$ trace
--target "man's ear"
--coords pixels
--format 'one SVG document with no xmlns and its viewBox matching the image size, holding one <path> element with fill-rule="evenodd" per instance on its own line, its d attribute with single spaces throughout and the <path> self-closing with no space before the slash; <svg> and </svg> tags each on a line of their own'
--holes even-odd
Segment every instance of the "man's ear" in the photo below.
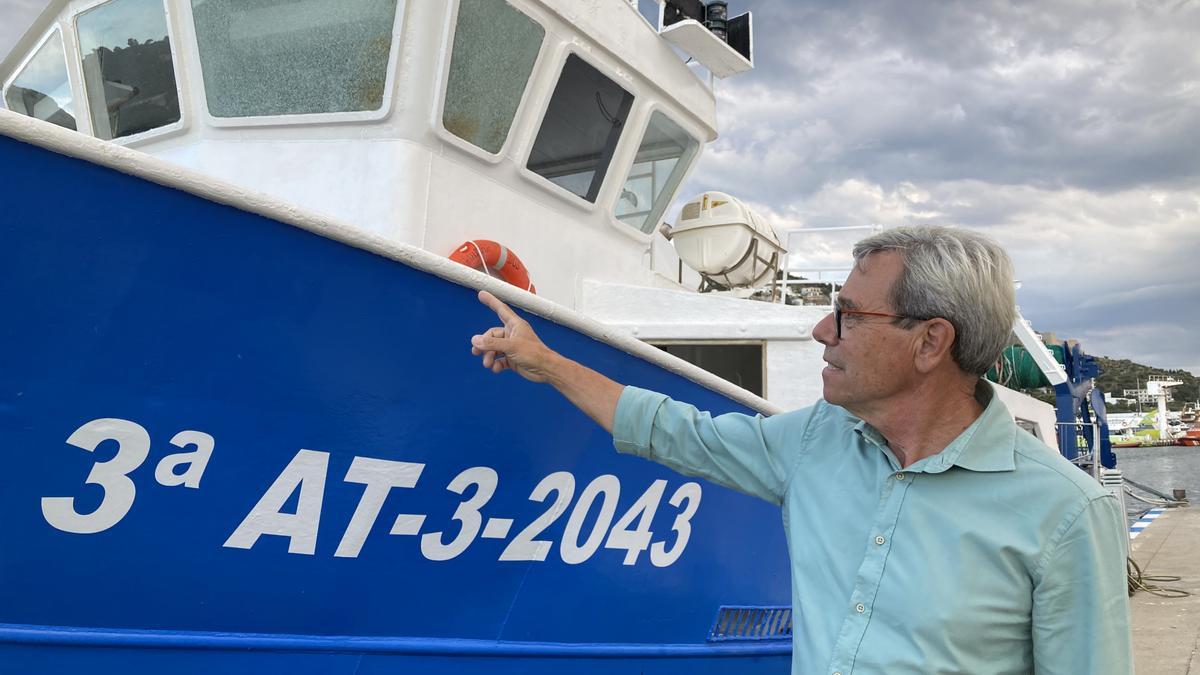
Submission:
<svg viewBox="0 0 1200 675">
<path fill-rule="evenodd" d="M 952 359 L 952 349 L 956 336 L 956 331 L 953 325 L 947 320 L 943 318 L 934 318 L 926 321 L 920 329 L 919 340 L 917 347 L 915 363 L 918 372 L 926 373 L 931 372 L 947 361 Z"/>
</svg>

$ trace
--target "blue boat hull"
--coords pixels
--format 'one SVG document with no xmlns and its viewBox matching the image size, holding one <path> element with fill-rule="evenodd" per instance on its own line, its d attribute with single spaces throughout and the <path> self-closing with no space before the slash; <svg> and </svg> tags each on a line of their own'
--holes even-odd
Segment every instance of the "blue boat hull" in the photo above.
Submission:
<svg viewBox="0 0 1200 675">
<path fill-rule="evenodd" d="M 495 322 L 468 287 L 304 230 L 1 136 L 5 212 L 0 223 L 0 355 L 0 458 L 5 466 L 0 507 L 0 672 L 182 673 L 559 672 L 729 673 L 786 672 L 791 649 L 787 641 L 713 642 L 709 636 L 722 605 L 779 606 L 790 602 L 787 556 L 777 508 L 612 450 L 610 438 L 546 386 L 485 372 L 469 352 L 468 337 Z M 727 398 L 567 327 L 530 316 L 546 343 L 622 381 L 666 392 L 716 412 L 745 409 Z"/>
</svg>

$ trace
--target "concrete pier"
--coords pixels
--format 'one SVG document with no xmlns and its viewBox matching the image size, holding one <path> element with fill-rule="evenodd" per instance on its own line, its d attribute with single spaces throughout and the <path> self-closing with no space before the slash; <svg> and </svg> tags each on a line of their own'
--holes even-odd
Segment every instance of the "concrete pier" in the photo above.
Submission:
<svg viewBox="0 0 1200 675">
<path fill-rule="evenodd" d="M 1163 598 L 1141 590 L 1131 598 L 1132 624 L 1135 667 L 1137 675 L 1171 675 L 1200 674 L 1200 507 L 1168 509 L 1150 526 L 1131 542 L 1131 556 L 1148 576 L 1178 576 L 1183 578 L 1176 582 L 1147 582 L 1148 584 L 1184 590 L 1192 595 L 1180 598 Z"/>
</svg>

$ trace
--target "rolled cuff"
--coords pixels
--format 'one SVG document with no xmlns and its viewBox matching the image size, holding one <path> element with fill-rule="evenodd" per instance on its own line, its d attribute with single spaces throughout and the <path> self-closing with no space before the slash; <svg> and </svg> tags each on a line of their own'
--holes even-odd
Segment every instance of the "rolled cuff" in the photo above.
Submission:
<svg viewBox="0 0 1200 675">
<path fill-rule="evenodd" d="M 616 408 L 613 427 L 614 448 L 619 452 L 647 458 L 652 457 L 651 438 L 655 417 L 664 402 L 669 398 L 665 395 L 631 386 L 625 386 L 621 394 Z"/>
</svg>

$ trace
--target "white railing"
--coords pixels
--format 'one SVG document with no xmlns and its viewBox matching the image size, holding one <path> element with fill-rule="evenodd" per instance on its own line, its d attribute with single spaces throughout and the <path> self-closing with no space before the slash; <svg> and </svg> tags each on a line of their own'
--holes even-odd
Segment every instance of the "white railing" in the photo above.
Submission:
<svg viewBox="0 0 1200 675">
<path fill-rule="evenodd" d="M 776 282 L 780 289 L 779 302 L 786 304 L 789 287 L 810 285 L 816 283 L 826 283 L 830 285 L 830 304 L 836 302 L 838 289 L 853 268 L 853 261 L 849 259 L 845 265 L 831 266 L 793 266 L 793 253 L 798 247 L 793 243 L 797 236 L 801 236 L 826 233 L 863 231 L 874 233 L 884 230 L 883 225 L 872 225 L 806 228 L 788 230 L 785 239 L 786 251 L 781 262 L 783 278 Z M 801 280 L 793 280 L 788 277 L 792 274 L 807 277 Z M 850 248 L 844 248 L 848 256 Z M 827 274 L 836 275 L 827 279 Z"/>
</svg>

